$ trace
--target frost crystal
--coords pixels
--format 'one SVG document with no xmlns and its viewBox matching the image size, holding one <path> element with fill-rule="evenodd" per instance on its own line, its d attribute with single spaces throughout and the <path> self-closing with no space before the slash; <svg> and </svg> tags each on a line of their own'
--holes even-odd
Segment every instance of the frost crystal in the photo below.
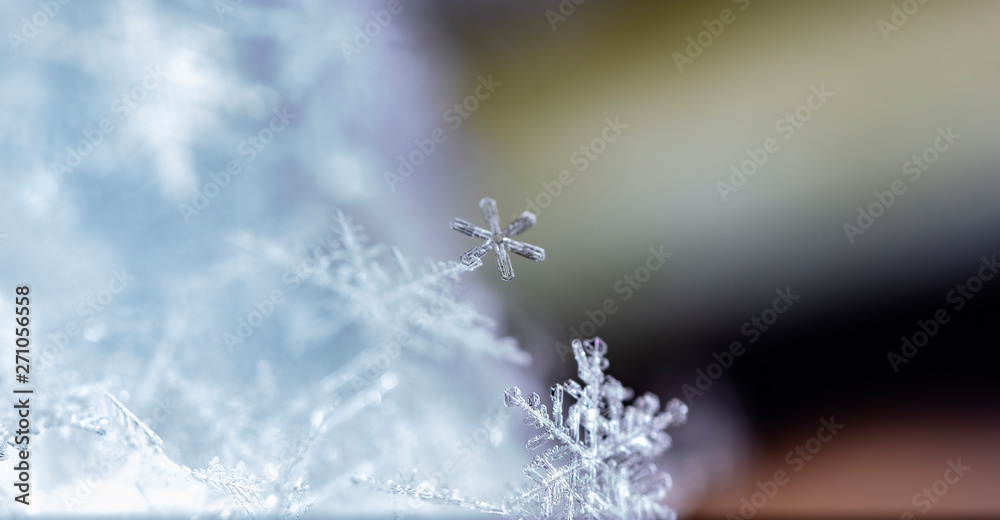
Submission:
<svg viewBox="0 0 1000 520">
<path fill-rule="evenodd" d="M 671 438 L 664 430 L 667 426 L 684 423 L 688 407 L 676 399 L 671 400 L 664 411 L 659 411 L 659 400 L 655 395 L 647 393 L 625 407 L 624 401 L 632 398 L 632 391 L 604 372 L 608 365 L 606 344 L 597 337 L 583 342 L 574 339 L 572 346 L 578 365 L 578 375 L 584 386 L 572 380 L 551 387 L 552 411 L 550 416 L 537 393 L 525 400 L 517 386 L 505 390 L 505 405 L 520 407 L 526 414 L 525 423 L 545 431 L 526 442 L 526 450 L 534 451 L 554 443 L 524 468 L 530 482 L 522 494 L 506 499 L 504 507 L 510 516 L 548 518 L 674 518 L 674 512 L 660 502 L 670 488 L 671 482 L 669 475 L 658 470 L 652 461 L 670 446 Z M 576 400 L 563 416 L 563 400 L 566 393 Z"/>
<path fill-rule="evenodd" d="M 520 519 L 674 519 L 675 512 L 661 502 L 672 485 L 669 475 L 658 470 L 652 461 L 670 447 L 671 437 L 664 431 L 668 426 L 681 424 L 686 421 L 687 405 L 673 398 L 661 412 L 658 397 L 647 393 L 625 406 L 625 401 L 632 398 L 632 391 L 604 372 L 608 365 L 606 344 L 597 337 L 585 341 L 573 340 L 572 345 L 583 387 L 575 379 L 551 387 L 552 411 L 551 415 L 537 393 L 525 399 L 517 386 L 505 390 L 505 405 L 520 407 L 526 414 L 525 423 L 543 431 L 525 444 L 529 452 L 548 447 L 523 468 L 529 482 L 521 491 L 505 499 L 501 507 L 463 498 L 454 490 L 437 488 L 430 483 L 402 483 L 359 476 L 354 481 L 367 483 L 390 493 L 412 496 L 437 503 L 456 505 L 486 513 Z M 563 404 L 566 393 L 575 399 L 564 416 Z"/>
<path fill-rule="evenodd" d="M 533 213 L 526 211 L 506 228 L 501 230 L 496 201 L 488 197 L 480 200 L 479 204 L 490 229 L 488 230 L 474 226 L 468 222 L 458 218 L 452 219 L 451 228 L 464 234 L 485 240 L 483 244 L 468 251 L 461 258 L 463 264 L 472 268 L 476 268 L 482 265 L 481 258 L 487 254 L 491 249 L 495 251 L 501 278 L 506 281 L 513 279 L 514 275 L 508 250 L 540 263 L 545 259 L 544 249 L 509 238 L 519 234 L 534 226 L 536 218 Z"/>
<path fill-rule="evenodd" d="M 318 516 L 367 514 L 391 509 L 381 493 L 363 493 L 349 478 L 359 472 L 390 476 L 401 466 L 444 469 L 467 489 L 474 485 L 488 486 L 487 462 L 508 458 L 491 449 L 482 466 L 452 467 L 456 447 L 487 450 L 455 426 L 477 413 L 495 397 L 505 369 L 530 364 L 530 356 L 511 338 L 496 336 L 494 323 L 461 299 L 460 276 L 472 269 L 458 261 L 410 263 L 397 248 L 371 243 L 362 228 L 337 210 L 317 248 L 300 255 L 286 242 L 271 243 L 251 235 L 233 237 L 249 255 L 240 254 L 240 280 L 262 278 L 265 289 L 275 289 L 279 273 L 285 298 L 281 308 L 270 307 L 268 323 L 217 348 L 176 344 L 169 331 L 148 361 L 141 340 L 118 353 L 121 376 L 103 378 L 70 366 L 76 355 L 70 348 L 59 355 L 65 359 L 39 375 L 47 381 L 44 404 L 33 410 L 32 435 L 44 438 L 67 471 L 46 472 L 52 500 L 44 500 L 40 515 L 66 511 L 105 515 L 109 496 L 126 516 L 151 511 L 167 516 L 235 518 L 301 518 L 314 507 Z M 0 461 L 6 464 L 29 446 L 15 443 L 18 417 L 12 407 L 0 408 Z M 0 518 L 14 518 L 10 493 L 0 489 Z"/>
<path fill-rule="evenodd" d="M 116 415 L 121 425 L 125 427 L 128 436 L 132 441 L 138 445 L 146 444 L 157 447 L 162 446 L 162 440 L 144 423 L 117 399 L 105 390 L 104 396 L 111 403 L 111 407 Z"/>
<path fill-rule="evenodd" d="M 190 470 L 190 474 L 194 479 L 207 484 L 214 490 L 231 495 L 234 499 L 251 517 L 255 517 L 253 506 L 260 504 L 262 491 L 259 480 L 252 477 L 245 476 L 245 465 L 241 462 L 229 473 L 219 461 L 218 456 L 211 460 L 207 469 Z"/>
<path fill-rule="evenodd" d="M 530 364 L 530 357 L 509 338 L 496 338 L 492 331 L 496 324 L 456 298 L 458 292 L 454 286 L 462 273 L 473 270 L 470 266 L 455 262 L 432 262 L 424 269 L 415 269 L 399 250 L 379 244 L 369 245 L 364 229 L 338 210 L 334 218 L 334 233 L 338 238 L 327 261 L 328 272 L 313 277 L 311 282 L 334 293 L 329 303 L 331 312 L 328 322 L 338 330 L 359 330 L 367 332 L 366 343 L 375 345 L 406 335 L 408 349 L 430 358 L 447 358 L 460 351 L 490 356 L 518 365 Z"/>
</svg>

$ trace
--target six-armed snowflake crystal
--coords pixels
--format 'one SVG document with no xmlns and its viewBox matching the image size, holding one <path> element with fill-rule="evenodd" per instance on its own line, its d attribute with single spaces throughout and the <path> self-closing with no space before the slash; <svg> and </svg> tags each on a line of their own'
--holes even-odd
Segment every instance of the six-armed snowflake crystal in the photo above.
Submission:
<svg viewBox="0 0 1000 520">
<path fill-rule="evenodd" d="M 652 461 L 670 446 L 671 438 L 663 429 L 686 421 L 687 406 L 673 398 L 661 413 L 659 399 L 649 392 L 626 406 L 624 401 L 632 398 L 632 391 L 604 372 L 608 365 L 606 344 L 598 337 L 586 341 L 574 340 L 571 345 L 578 364 L 578 374 L 584 386 L 572 380 L 551 387 L 552 410 L 551 417 L 538 394 L 532 394 L 526 400 L 516 386 L 505 391 L 505 405 L 520 407 L 526 414 L 525 423 L 545 431 L 526 442 L 526 449 L 533 452 L 552 442 L 556 444 L 535 457 L 523 470 L 530 481 L 527 489 L 505 501 L 503 510 L 509 517 L 560 518 L 619 518 L 623 519 L 674 518 L 674 512 L 660 502 L 671 486 L 669 474 L 658 471 Z M 563 418 L 564 393 L 576 400 Z"/>
<path fill-rule="evenodd" d="M 604 371 L 609 364 L 606 358 L 607 346 L 599 337 L 584 341 L 573 340 L 572 345 L 582 385 L 573 379 L 551 387 L 552 410 L 551 415 L 538 394 L 533 393 L 526 399 L 517 387 L 506 389 L 504 397 L 505 406 L 521 408 L 525 413 L 524 423 L 544 431 L 526 442 L 527 451 L 546 449 L 525 466 L 526 484 L 521 490 L 505 498 L 502 505 L 464 498 L 455 490 L 437 488 L 433 482 L 403 483 L 356 475 L 355 482 L 366 482 L 389 492 L 462 507 L 519 520 L 622 520 L 675 519 L 675 512 L 661 502 L 671 486 L 670 475 L 657 469 L 653 461 L 670 447 L 671 439 L 665 428 L 686 422 L 688 407 L 680 401 L 673 398 L 661 412 L 658 397 L 648 393 L 625 405 L 634 393 Z M 563 406 L 565 394 L 575 399 L 565 415 Z"/>
<path fill-rule="evenodd" d="M 514 278 L 513 269 L 508 251 L 512 251 L 526 258 L 539 262 L 545 259 L 544 249 L 509 238 L 524 232 L 535 224 L 536 218 L 533 213 L 526 211 L 506 228 L 501 230 L 496 201 L 487 197 L 482 199 L 479 204 L 490 229 L 479 228 L 464 220 L 456 218 L 451 221 L 451 228 L 467 235 L 485 240 L 483 244 L 468 251 L 461 258 L 462 263 L 472 268 L 476 268 L 482 265 L 481 258 L 493 249 L 497 256 L 498 269 L 503 280 L 508 281 Z"/>
</svg>

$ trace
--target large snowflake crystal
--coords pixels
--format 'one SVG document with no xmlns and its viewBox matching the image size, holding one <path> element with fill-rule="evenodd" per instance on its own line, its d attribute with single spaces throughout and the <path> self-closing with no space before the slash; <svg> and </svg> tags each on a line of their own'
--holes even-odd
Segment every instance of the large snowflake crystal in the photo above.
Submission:
<svg viewBox="0 0 1000 520">
<path fill-rule="evenodd" d="M 397 482 L 358 475 L 354 481 L 369 484 L 384 491 L 516 519 L 675 519 L 675 512 L 661 502 L 671 486 L 670 476 L 658 470 L 653 461 L 671 445 L 671 437 L 664 431 L 668 426 L 682 424 L 686 419 L 687 405 L 673 398 L 662 412 L 656 395 L 646 394 L 625 405 L 633 395 L 632 391 L 604 372 L 608 365 L 606 344 L 597 337 L 585 341 L 573 340 L 572 345 L 582 385 L 573 379 L 551 387 L 552 413 L 542 403 L 539 395 L 531 394 L 526 400 L 517 387 L 505 390 L 505 405 L 520 407 L 526 414 L 525 423 L 544 431 L 526 442 L 527 451 L 543 450 L 524 469 L 528 482 L 520 492 L 506 498 L 501 506 L 462 497 L 456 490 L 438 487 L 432 482 Z M 575 399 L 564 416 L 563 404 L 566 393 Z"/>
<path fill-rule="evenodd" d="M 654 394 L 645 394 L 627 406 L 623 403 L 632 397 L 632 391 L 604 372 L 608 365 L 606 344 L 597 337 L 585 341 L 573 340 L 572 347 L 583 386 L 573 380 L 551 387 L 552 411 L 551 416 L 537 393 L 525 399 L 516 386 L 505 391 L 505 405 L 520 407 L 526 414 L 525 423 L 544 431 L 527 442 L 527 451 L 543 450 L 524 468 L 530 483 L 523 492 L 506 500 L 503 508 L 508 516 L 534 518 L 674 518 L 674 512 L 661 502 L 671 485 L 670 475 L 658 470 L 652 461 L 670 446 L 671 440 L 664 428 L 686 421 L 687 406 L 673 398 L 663 411 L 659 410 L 659 400 Z M 565 393 L 576 399 L 564 417 L 563 406 Z"/>
</svg>

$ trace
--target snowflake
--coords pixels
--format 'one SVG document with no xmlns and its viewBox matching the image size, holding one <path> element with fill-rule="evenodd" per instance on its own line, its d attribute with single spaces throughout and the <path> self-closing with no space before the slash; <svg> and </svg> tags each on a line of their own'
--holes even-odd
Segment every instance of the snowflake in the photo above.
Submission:
<svg viewBox="0 0 1000 520">
<path fill-rule="evenodd" d="M 448 358 L 459 350 L 493 357 L 518 365 L 528 365 L 531 357 L 510 338 L 498 338 L 493 334 L 496 324 L 490 319 L 476 312 L 470 304 L 459 301 L 456 286 L 462 273 L 473 270 L 469 266 L 456 262 L 429 262 L 423 269 L 415 269 L 398 249 L 379 244 L 369 245 L 364 229 L 338 210 L 334 217 L 334 233 L 337 239 L 326 262 L 327 272 L 318 273 L 312 279 L 312 283 L 334 292 L 334 297 L 328 299 L 331 315 L 328 322 L 342 330 L 358 329 L 370 333 L 365 343 L 379 345 L 389 338 L 408 337 L 408 349 L 430 358 Z"/>
<path fill-rule="evenodd" d="M 495 251 L 501 278 L 506 281 L 513 279 L 514 275 L 508 250 L 540 263 L 545 259 L 544 249 L 509 238 L 520 234 L 532 227 L 536 222 L 536 218 L 533 213 L 526 211 L 506 228 L 501 231 L 496 201 L 487 197 L 480 200 L 479 204 L 483 212 L 485 220 L 491 226 L 489 230 L 477 227 L 464 220 L 456 218 L 451 221 L 451 228 L 464 234 L 485 240 L 483 244 L 468 251 L 461 258 L 463 264 L 472 268 L 476 268 L 482 265 L 481 258 L 487 254 L 491 249 Z"/>
<path fill-rule="evenodd" d="M 505 405 L 520 407 L 526 414 L 525 422 L 545 431 L 527 442 L 526 450 L 535 451 L 550 443 L 556 444 L 537 456 L 524 469 L 532 483 L 519 495 L 507 499 L 504 509 L 528 516 L 537 510 L 537 517 L 548 518 L 558 512 L 562 518 L 670 518 L 674 513 L 660 502 L 670 487 L 670 477 L 651 462 L 670 446 L 671 438 L 664 430 L 667 426 L 684 423 L 688 407 L 676 399 L 671 400 L 664 411 L 659 412 L 659 398 L 647 393 L 625 407 L 624 401 L 632 398 L 632 391 L 604 372 L 608 365 L 606 344 L 597 337 L 583 342 L 574 339 L 572 346 L 583 387 L 573 379 L 551 388 L 552 412 L 551 417 L 536 393 L 525 399 L 516 386 L 505 391 Z M 564 419 L 562 408 L 565 393 L 576 399 Z M 529 509 L 528 504 L 536 504 L 537 508 Z"/>
<path fill-rule="evenodd" d="M 686 420 L 687 406 L 673 398 L 661 412 L 658 397 L 647 393 L 625 406 L 625 401 L 632 398 L 632 391 L 604 372 L 608 365 L 606 344 L 597 337 L 584 341 L 574 340 L 571 345 L 578 364 L 578 374 L 584 385 L 572 380 L 551 387 L 552 411 L 551 416 L 538 394 L 531 394 L 526 400 L 516 386 L 505 390 L 505 406 L 521 408 L 526 413 L 525 423 L 545 431 L 526 442 L 528 452 L 553 444 L 523 468 L 529 482 L 521 492 L 505 499 L 502 507 L 465 499 L 452 490 L 435 488 L 426 482 L 418 484 L 383 481 L 363 476 L 355 477 L 355 481 L 372 484 L 388 492 L 412 496 L 439 503 L 457 505 L 482 512 L 520 519 L 578 518 L 595 519 L 675 519 L 675 513 L 661 502 L 672 484 L 669 475 L 658 470 L 652 461 L 670 447 L 671 437 L 664 431 L 668 426 L 681 424 Z M 563 415 L 563 404 L 566 393 L 576 400 Z"/>
</svg>

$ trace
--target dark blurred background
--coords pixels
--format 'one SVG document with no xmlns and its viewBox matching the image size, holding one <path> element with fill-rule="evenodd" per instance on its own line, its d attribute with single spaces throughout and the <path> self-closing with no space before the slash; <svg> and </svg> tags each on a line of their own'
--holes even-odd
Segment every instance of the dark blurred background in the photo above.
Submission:
<svg viewBox="0 0 1000 520">
<path fill-rule="evenodd" d="M 426 166 L 410 180 L 469 193 L 440 202 L 439 216 L 479 219 L 475 200 L 486 193 L 497 199 L 506 218 L 536 203 L 540 223 L 524 239 L 547 248 L 547 260 L 537 267 L 515 258 L 516 280 L 508 285 L 484 276 L 507 304 L 510 331 L 522 339 L 554 381 L 572 375 L 573 362 L 560 363 L 560 345 L 589 321 L 609 344 L 613 374 L 637 390 L 690 399 L 692 423 L 676 432 L 675 497 L 685 511 L 718 517 L 733 512 L 778 470 L 790 471 L 791 481 L 761 509 L 761 516 L 858 514 L 938 516 L 1000 514 L 994 483 L 1000 480 L 998 388 L 992 351 L 997 345 L 1000 282 L 984 281 L 971 300 L 955 291 L 1000 251 L 1000 218 L 997 134 L 1000 111 L 1000 9 L 992 2 L 589 2 L 438 3 L 421 7 L 420 50 L 458 67 L 442 108 L 472 92 L 476 76 L 488 74 L 503 84 L 467 119 L 449 156 L 465 174 L 443 175 Z M 785 455 L 810 439 L 830 415 L 846 427 L 797 473 Z M 771 137 L 780 148 L 724 201 L 717 185 Z M 772 306 L 777 290 L 787 288 L 800 298 L 751 344 L 743 325 Z M 889 359 L 942 307 L 950 320 L 911 358 Z M 735 340 L 746 349 L 702 394 L 685 393 Z M 957 458 L 973 469 L 936 501 L 914 496 L 935 482 Z M 628 127 L 587 164 L 571 154 L 600 136 L 610 116 Z M 868 210 L 896 179 L 904 188 L 867 229 L 860 229 L 858 207 Z M 652 274 L 639 272 L 654 246 L 674 255 Z M 791 136 L 779 121 L 808 101 L 812 105 Z M 930 152 L 941 129 L 960 135 L 946 151 Z M 625 276 L 650 276 L 628 301 Z M 700 55 L 687 38 L 722 25 L 721 34 L 701 35 Z M 618 309 L 601 324 L 600 308 L 610 298 Z M 823 87 L 832 94 L 820 108 L 811 88 Z M 917 177 L 913 155 L 933 160 Z M 456 235 L 448 246 L 459 253 L 469 243 Z M 573 184 L 557 183 L 561 170 L 569 170 Z M 530 322 L 545 339 L 525 337 Z M 845 222 L 863 232 L 849 237 Z"/>
</svg>

